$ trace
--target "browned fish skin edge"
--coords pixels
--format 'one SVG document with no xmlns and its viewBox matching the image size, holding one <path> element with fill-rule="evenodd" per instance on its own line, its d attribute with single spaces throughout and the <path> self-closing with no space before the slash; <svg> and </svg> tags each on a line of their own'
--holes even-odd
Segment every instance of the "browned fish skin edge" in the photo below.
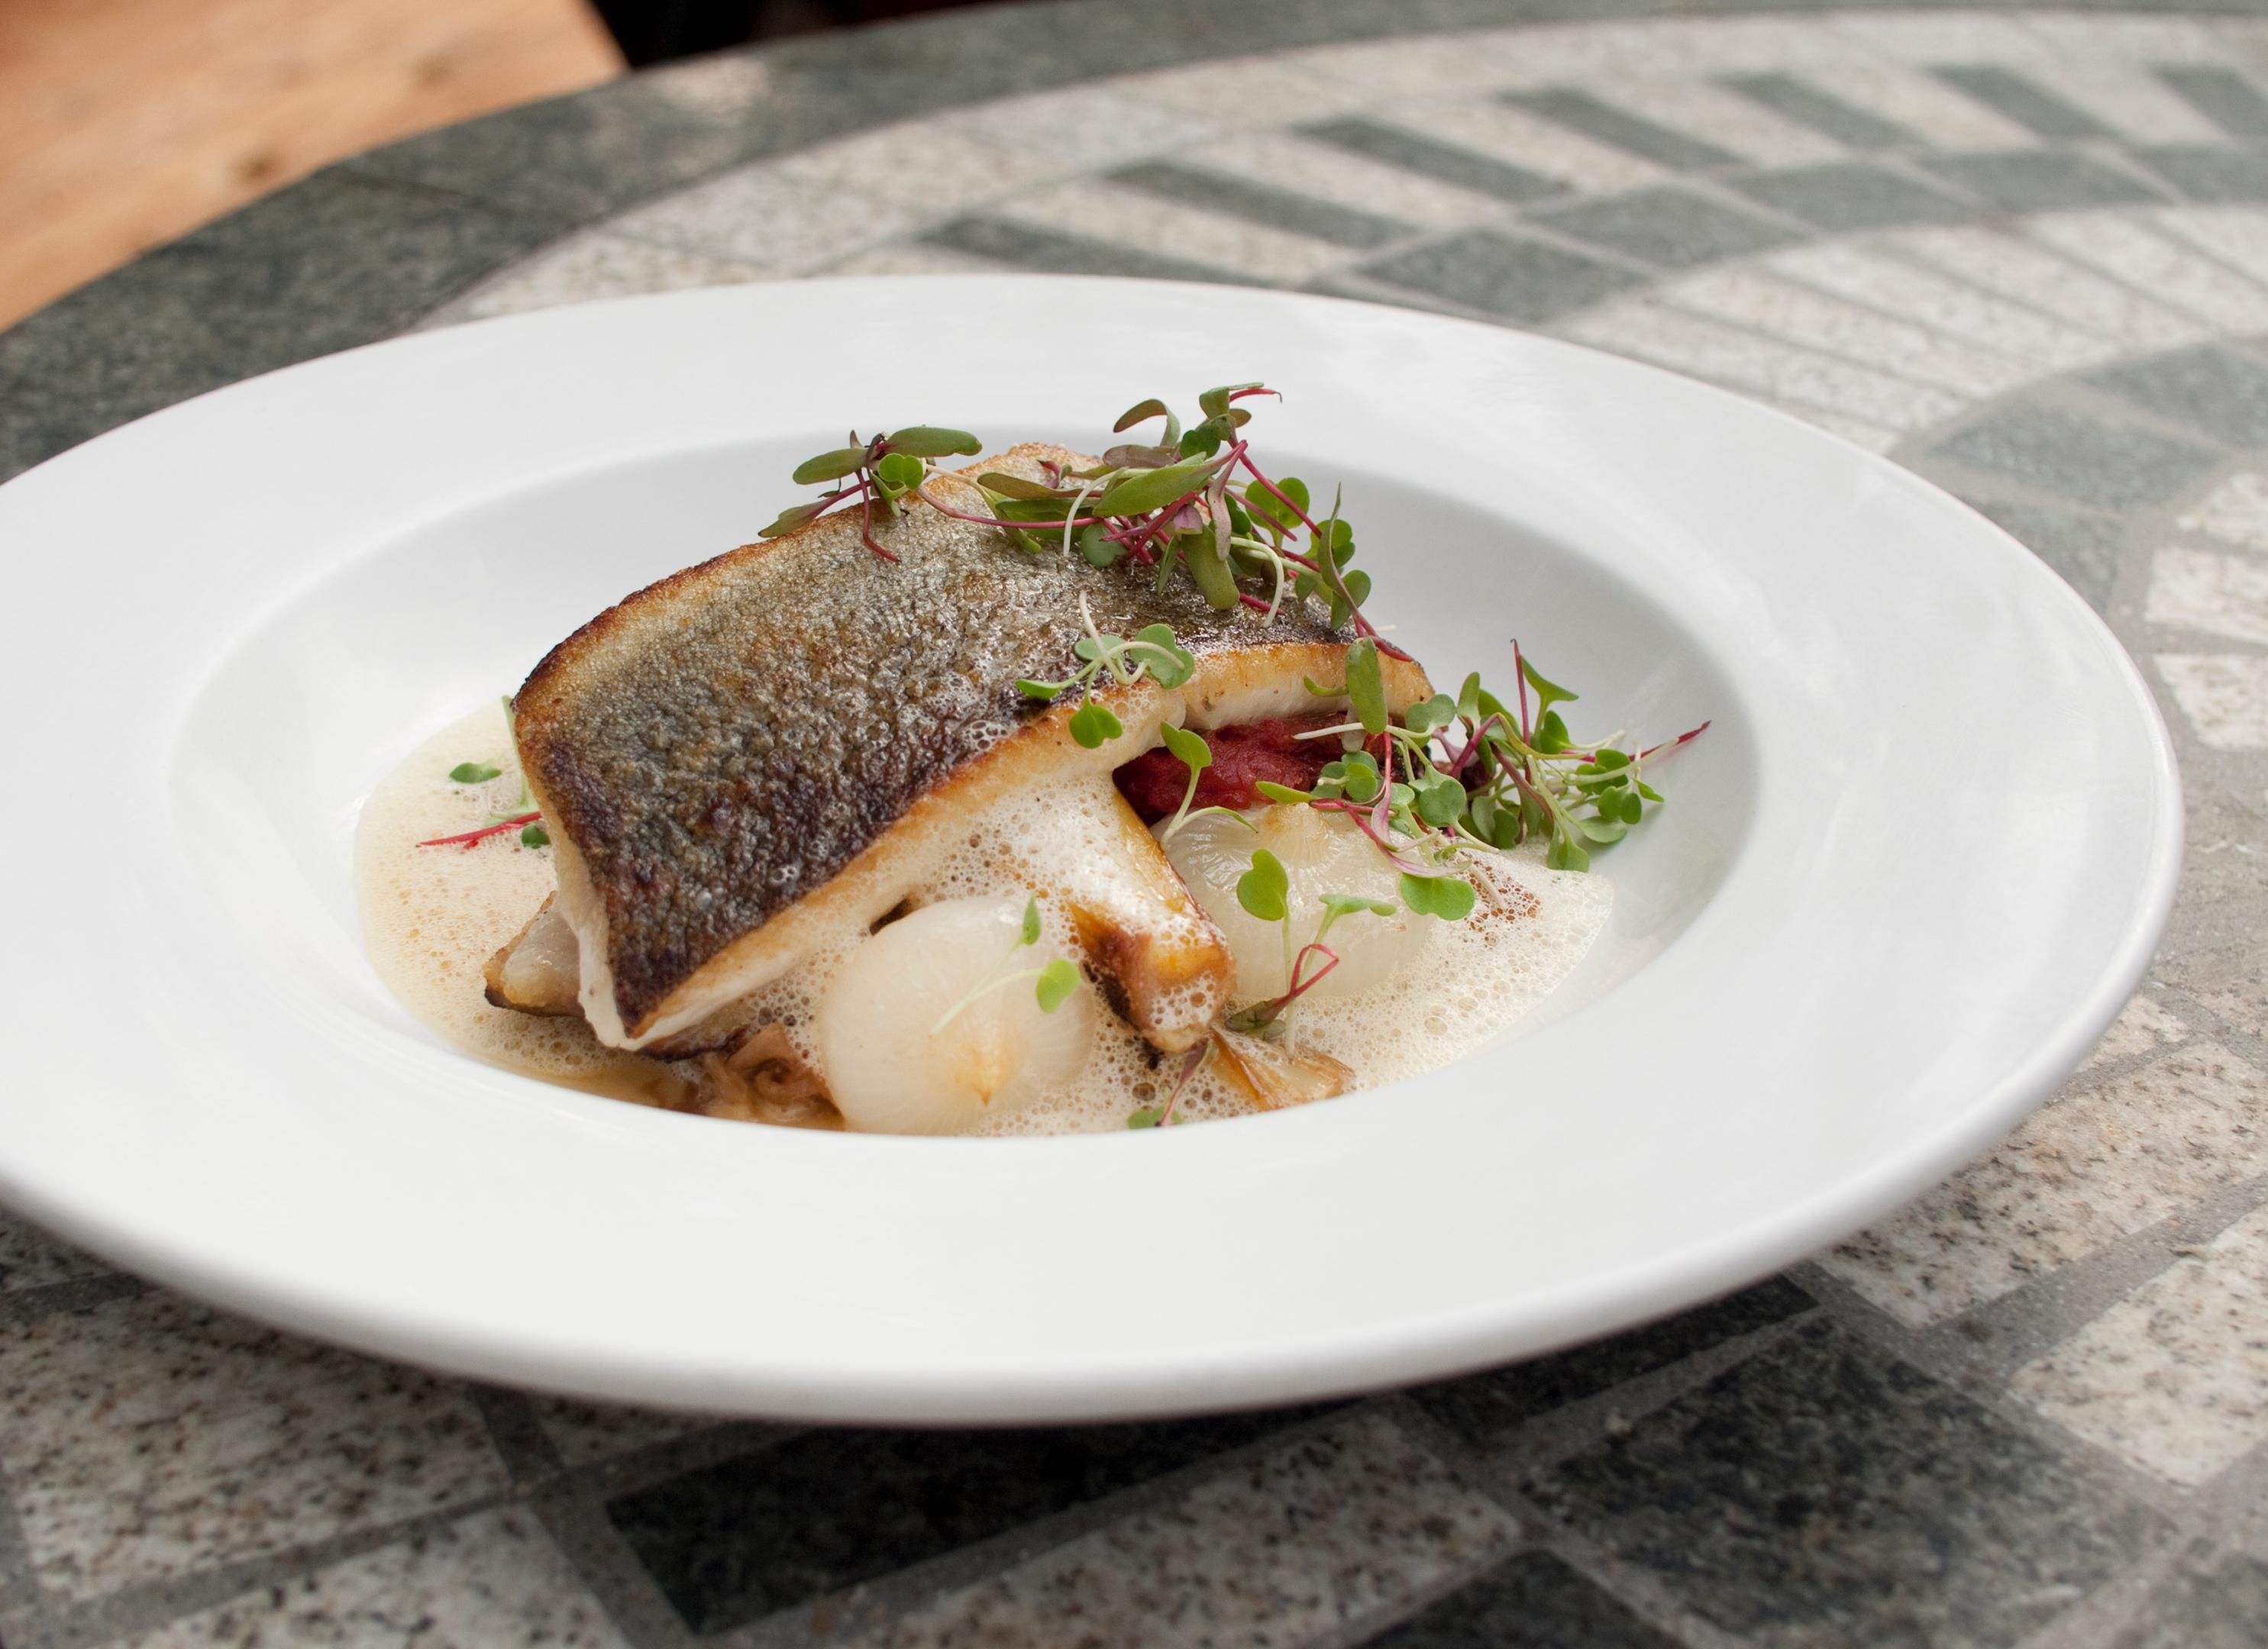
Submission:
<svg viewBox="0 0 2268 1649">
<path fill-rule="evenodd" d="M 1079 628 L 1076 612 L 1013 607 L 1025 593 L 1053 592 L 1058 604 L 1085 588 L 1107 605 L 1106 626 L 1165 620 L 1201 655 L 1299 644 L 1343 652 L 1346 641 L 1304 607 L 1264 629 L 1247 609 L 1217 615 L 1185 587 L 1158 596 L 1124 573 L 1027 556 L 999 541 L 999 583 L 1023 582 L 995 598 L 1022 623 L 1010 644 L 1031 648 L 962 685 L 972 706 L 946 725 L 963 747 L 904 751 L 889 765 L 903 780 L 890 789 L 847 769 L 862 751 L 830 730 L 846 767 L 820 801 L 765 769 L 731 782 L 697 771 L 659 769 L 711 788 L 677 813 L 602 776 L 595 763 L 625 767 L 622 720 L 602 703 L 609 685 L 626 676 L 664 674 L 669 641 L 700 616 L 699 598 L 713 581 L 805 545 L 814 556 L 841 556 L 843 525 L 830 519 L 770 541 L 743 547 L 666 577 L 595 617 L 545 655 L 518 696 L 518 730 L 524 768 L 552 825 L 576 843 L 607 919 L 607 959 L 622 1025 L 634 1037 L 667 1016 L 669 1002 L 715 960 L 863 857 L 921 799 L 941 796 L 962 771 L 1066 710 L 1023 702 L 1012 687 L 1016 675 L 1067 675 Z M 906 548 L 939 556 L 929 584 L 851 591 L 833 622 L 837 628 L 905 619 L 898 597 L 921 619 L 958 582 L 992 576 L 976 557 L 993 548 L 933 526 L 944 541 Z M 786 839 L 800 852 L 777 887 L 737 882 L 721 900 L 707 880 L 681 881 L 680 856 L 696 850 L 716 856 Z M 737 659 L 745 675 L 786 670 L 813 656 L 800 621 L 751 630 Z M 668 732 L 717 732 L 690 715 L 730 707 L 730 690 L 705 681 L 662 709 L 688 717 Z M 715 588 L 718 620 L 764 609 L 762 585 Z M 1020 448 L 971 467 L 975 473 L 1039 454 L 1079 461 L 1059 448 Z M 854 684 L 875 679 L 872 663 L 828 655 Z M 850 561 L 843 576 L 888 579 L 898 568 Z M 687 644 L 725 653 L 713 625 Z M 828 706 L 789 703 L 782 713 L 826 714 Z M 753 865 L 747 875 L 780 871 L 777 858 Z M 829 846 L 804 852 L 810 827 Z M 909 517 L 938 523 L 936 513 L 915 505 Z M 742 729 L 770 737 L 764 717 Z M 651 771 L 658 758 L 649 748 L 636 756 Z M 780 575 L 791 594 L 796 573 Z"/>
</svg>

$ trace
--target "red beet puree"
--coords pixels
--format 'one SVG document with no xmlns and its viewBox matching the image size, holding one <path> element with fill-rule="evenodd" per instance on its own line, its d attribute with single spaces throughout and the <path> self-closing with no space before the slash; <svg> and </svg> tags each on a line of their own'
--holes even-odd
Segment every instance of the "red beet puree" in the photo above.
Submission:
<svg viewBox="0 0 2268 1649">
<path fill-rule="evenodd" d="M 1297 740 L 1299 732 L 1330 725 L 1344 717 L 1327 713 L 1294 718 L 1278 718 L 1200 732 L 1212 754 L 1212 763 L 1201 773 L 1192 807 L 1219 806 L 1243 810 L 1264 801 L 1256 787 L 1260 780 L 1306 791 L 1315 785 L 1322 766 L 1341 754 L 1336 738 Z M 1134 758 L 1115 770 L 1115 783 L 1145 823 L 1170 815 L 1179 807 L 1188 786 L 1188 768 L 1167 750 L 1160 747 Z"/>
</svg>

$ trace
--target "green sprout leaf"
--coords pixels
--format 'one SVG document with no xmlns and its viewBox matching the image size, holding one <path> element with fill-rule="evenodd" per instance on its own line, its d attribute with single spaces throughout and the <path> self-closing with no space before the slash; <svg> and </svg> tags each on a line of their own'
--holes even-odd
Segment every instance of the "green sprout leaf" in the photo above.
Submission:
<svg viewBox="0 0 2268 1649">
<path fill-rule="evenodd" d="M 1153 1128 L 1161 1123 L 1165 1113 L 1161 1108 L 1143 1108 L 1136 1110 L 1129 1115 L 1126 1125 L 1129 1130 L 1138 1130 Z"/>
<path fill-rule="evenodd" d="M 1571 834 L 1558 833 L 1554 835 L 1546 855 L 1547 867 L 1579 872 L 1588 871 L 1590 856 L 1575 841 Z"/>
<path fill-rule="evenodd" d="M 1123 433 L 1137 425 L 1152 418 L 1168 416 L 1168 409 L 1162 401 L 1153 397 L 1138 403 L 1123 413 L 1112 427 L 1114 433 Z"/>
<path fill-rule="evenodd" d="M 1298 506 L 1296 511 L 1265 488 L 1254 483 L 1245 492 L 1246 505 L 1257 519 L 1273 525 L 1279 534 L 1292 530 L 1299 525 L 1300 512 L 1306 512 L 1311 500 L 1309 490 L 1303 482 L 1295 477 L 1285 477 L 1276 482 L 1277 490 Z"/>
<path fill-rule="evenodd" d="M 1144 667 L 1163 688 L 1173 688 L 1183 685 L 1195 672 L 1195 657 L 1180 644 L 1170 627 L 1163 623 L 1152 623 L 1137 633 L 1136 641 L 1152 650 L 1143 655 Z"/>
<path fill-rule="evenodd" d="M 1355 714 L 1367 735 L 1383 733 L 1388 723 L 1382 680 L 1375 642 L 1366 636 L 1351 645 L 1346 656 L 1346 690 Z"/>
<path fill-rule="evenodd" d="M 1079 983 L 1079 970 L 1071 961 L 1058 957 L 1049 961 L 1040 972 L 1035 983 L 1035 994 L 1038 1005 L 1045 1012 L 1052 1013 L 1076 991 Z"/>
<path fill-rule="evenodd" d="M 764 539 L 778 537 L 806 525 L 821 514 L 827 506 L 822 503 L 810 503 L 792 507 L 784 511 L 772 522 L 759 532 L 758 538 Z"/>
<path fill-rule="evenodd" d="M 523 846 L 533 849 L 549 846 L 550 840 L 548 832 L 541 823 L 529 823 L 519 832 L 519 840 Z"/>
<path fill-rule="evenodd" d="M 1071 716 L 1069 725 L 1073 738 L 1082 747 L 1092 749 L 1123 733 L 1123 725 L 1106 706 L 1090 702 Z"/>
<path fill-rule="evenodd" d="M 905 453 L 894 451 L 884 456 L 874 467 L 875 478 L 888 487 L 900 491 L 908 490 L 920 484 L 926 473 L 925 467 L 919 459 Z"/>
<path fill-rule="evenodd" d="M 1562 702 L 1578 702 L 1579 696 L 1549 681 L 1537 671 L 1532 663 L 1523 658 L 1521 666 L 1521 674 L 1539 696 L 1538 714 L 1547 711 L 1553 703 Z"/>
<path fill-rule="evenodd" d="M 1079 554 L 1092 566 L 1100 569 L 1114 565 L 1124 557 L 1127 552 L 1123 544 L 1108 538 L 1100 525 L 1091 525 L 1079 530 L 1075 543 Z M 1152 626 L 1154 629 L 1164 626 Z"/>
<path fill-rule="evenodd" d="M 1238 606 L 1239 592 L 1231 566 L 1208 538 L 1191 537 L 1193 541 L 1186 552 L 1186 562 L 1197 585 L 1211 607 L 1217 611 L 1226 611 Z"/>
<path fill-rule="evenodd" d="M 1400 876 L 1399 889 L 1403 903 L 1416 914 L 1429 914 L 1447 921 L 1461 920 L 1469 913 L 1475 902 L 1475 891 L 1469 883 L 1456 876 L 1422 877 L 1405 872 Z"/>
<path fill-rule="evenodd" d="M 1411 706 L 1404 712 L 1403 724 L 1411 732 L 1429 733 L 1448 725 L 1457 716 L 1457 705 L 1445 695 L 1437 694 L 1432 698 Z"/>
<path fill-rule="evenodd" d="M 1048 682 L 1027 679 L 1019 679 L 1015 684 L 1019 692 L 1027 698 L 1044 703 L 1050 701 L 1071 684 L 1068 682 Z"/>
<path fill-rule="evenodd" d="M 1210 418 L 1226 417 L 1231 410 L 1231 396 L 1242 391 L 1264 387 L 1257 381 L 1226 386 L 1204 391 L 1199 398 L 1200 409 Z"/>
<path fill-rule="evenodd" d="M 1100 516 L 1138 515 L 1158 509 L 1198 489 L 1213 466 L 1200 460 L 1131 474 L 1106 490 L 1093 504 L 1093 512 Z"/>
<path fill-rule="evenodd" d="M 452 769 L 447 777 L 453 783 L 466 784 L 483 783 L 499 777 L 501 769 L 493 764 L 465 762 Z"/>
<path fill-rule="evenodd" d="M 1414 784 L 1414 810 L 1427 825 L 1446 828 L 1466 810 L 1467 798 L 1463 786 L 1457 779 L 1433 769 L 1424 769 Z"/>
<path fill-rule="evenodd" d="M 1383 781 L 1375 759 L 1366 750 L 1348 754 L 1326 765 L 1321 773 L 1323 779 L 1338 783 L 1348 799 L 1359 803 L 1368 803 L 1375 799 Z"/>
<path fill-rule="evenodd" d="M 1210 746 L 1201 735 L 1167 723 L 1160 728 L 1167 749 L 1188 769 L 1193 777 L 1211 765 L 1213 758 Z"/>
<path fill-rule="evenodd" d="M 1314 943 L 1321 944 L 1335 923 L 1344 917 L 1366 911 L 1382 917 L 1392 917 L 1397 914 L 1397 907 L 1392 902 L 1355 894 L 1336 893 L 1323 894 L 1321 902 L 1324 909 L 1324 916 L 1316 931 Z"/>
<path fill-rule="evenodd" d="M 1259 780 L 1255 782 L 1255 788 L 1258 793 L 1276 803 L 1288 805 L 1307 803 L 1314 799 L 1310 792 L 1295 790 L 1270 781 Z"/>
<path fill-rule="evenodd" d="M 792 479 L 797 485 L 808 485 L 840 479 L 856 473 L 865 463 L 867 451 L 864 446 L 853 445 L 822 453 L 804 461 L 794 470 Z"/>
<path fill-rule="evenodd" d="M 987 491 L 1006 497 L 1023 501 L 1043 502 L 1057 500 L 1061 495 L 1056 490 L 1021 477 L 998 472 L 986 472 L 977 476 L 977 484 Z"/>
<path fill-rule="evenodd" d="M 886 445 L 893 453 L 902 453 L 917 459 L 960 455 L 975 456 L 983 451 L 983 445 L 974 434 L 961 431 L 930 426 L 913 426 L 899 431 L 887 438 Z"/>
<path fill-rule="evenodd" d="M 1027 904 L 1022 914 L 1020 931 L 1019 946 L 1027 946 L 1035 944 L 1042 935 L 1042 929 L 1041 915 L 1035 897 L 1027 896 Z"/>
<path fill-rule="evenodd" d="M 1256 850 L 1248 870 L 1239 880 L 1235 890 L 1241 906 L 1257 919 L 1269 922 L 1284 921 L 1288 914 L 1289 877 L 1282 863 L 1266 849 Z"/>
</svg>

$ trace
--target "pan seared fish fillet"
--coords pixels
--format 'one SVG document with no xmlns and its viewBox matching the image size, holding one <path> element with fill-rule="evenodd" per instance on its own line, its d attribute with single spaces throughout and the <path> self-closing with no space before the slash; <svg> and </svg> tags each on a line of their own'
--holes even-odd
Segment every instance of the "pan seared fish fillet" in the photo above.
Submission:
<svg viewBox="0 0 2268 1649">
<path fill-rule="evenodd" d="M 873 924 L 913 894 L 925 848 L 977 824 L 989 808 L 1035 784 L 1086 774 L 1106 788 L 1113 768 L 1157 742 L 1162 720 L 1211 727 L 1331 707 L 1302 685 L 1342 681 L 1349 634 L 1331 631 L 1309 604 L 1289 601 L 1271 622 L 1252 608 L 1215 613 L 1185 578 L 1160 592 L 1139 568 L 1094 569 L 1075 556 L 1019 552 L 997 528 L 956 520 L 917 501 L 874 534 L 900 560 L 887 563 L 861 544 L 855 511 L 725 555 L 640 591 L 570 637 L 541 660 L 515 699 L 518 750 L 556 849 L 560 893 L 490 969 L 491 997 L 510 1005 L 563 1012 L 568 978 L 583 1015 L 605 1043 L 669 1054 L 714 1044 L 734 1002 L 780 976 L 845 913 Z M 1079 894 L 1071 916 L 1113 1004 L 1161 1049 L 1193 1047 L 1226 999 L 1233 976 L 1226 949 L 1130 808 L 1116 797 L 1123 859 Z M 1042 707 L 1017 692 L 1019 677 L 1063 681 L 1074 672 L 1083 600 L 1101 631 L 1130 637 L 1150 622 L 1168 623 L 1197 662 L 1188 683 L 1101 688 L 1126 733 L 1088 752 L 1069 736 L 1070 702 Z M 1028 445 L 969 467 L 1040 478 L 1043 461 L 1084 468 L 1096 460 L 1057 447 Z M 1432 690 L 1415 664 L 1383 658 L 1388 698 L 1397 710 Z M 983 496 L 965 480 L 940 475 L 929 486 L 955 508 L 984 513 Z"/>
</svg>

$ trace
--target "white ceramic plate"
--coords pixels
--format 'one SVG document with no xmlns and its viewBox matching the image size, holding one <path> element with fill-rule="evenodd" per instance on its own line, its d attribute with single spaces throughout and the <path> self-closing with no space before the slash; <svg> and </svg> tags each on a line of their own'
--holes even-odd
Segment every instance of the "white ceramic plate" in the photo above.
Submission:
<svg viewBox="0 0 2268 1649">
<path fill-rule="evenodd" d="M 0 489 L 0 527 L 18 615 L 4 653 L 9 1056 L 0 1196 L 117 1262 L 253 1314 L 358 1346 L 486 1377 L 654 1402 L 821 1419 L 978 1421 L 1119 1416 L 1276 1401 L 1446 1373 L 1590 1336 L 1737 1285 L 1860 1226 L 1983 1149 L 2081 1057 L 2137 981 L 2170 904 L 2181 829 L 2171 751 L 2138 674 L 2093 614 L 2012 540 L 1909 474 L 1772 412 L 1667 374 L 1552 342 L 1407 312 L 1280 294 L 1144 283 L 975 278 L 816 282 L 645 298 L 444 330 L 330 357 L 204 396 L 98 439 Z M 1510 637 L 1584 695 L 1579 728 L 1716 726 L 1660 774 L 1671 805 L 1601 864 L 1620 889 L 1613 925 L 1580 971 L 1513 1038 L 1435 1077 L 1285 1115 L 1160 1133 L 1007 1143 L 820 1136 L 653 1113 L 526 1080 L 459 1055 L 396 1007 L 361 953 L 349 863 L 360 799 L 420 739 L 518 680 L 551 643 L 630 589 L 748 538 L 789 495 L 787 469 L 852 426 L 946 421 L 989 439 L 1089 442 L 1132 400 L 1263 376 L 1288 392 L 1255 430 L 1280 470 L 1343 480 L 1386 619 L 1440 679 L 1508 671 Z"/>
</svg>

